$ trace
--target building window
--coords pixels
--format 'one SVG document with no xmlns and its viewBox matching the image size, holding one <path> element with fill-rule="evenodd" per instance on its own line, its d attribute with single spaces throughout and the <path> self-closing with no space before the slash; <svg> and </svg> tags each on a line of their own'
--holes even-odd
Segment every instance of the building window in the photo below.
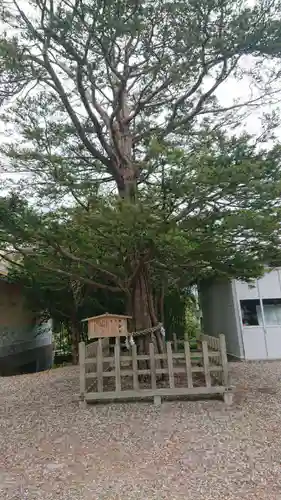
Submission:
<svg viewBox="0 0 281 500">
<path fill-rule="evenodd" d="M 242 320 L 243 326 L 255 326 L 262 325 L 262 320 L 261 311 L 260 300 L 254 299 L 250 299 L 252 300 L 241 300 L 240 303 L 242 316 Z"/>
<path fill-rule="evenodd" d="M 263 299 L 262 302 L 263 307 L 264 315 L 265 326 L 272 326 L 281 325 L 281 299 Z"/>
</svg>

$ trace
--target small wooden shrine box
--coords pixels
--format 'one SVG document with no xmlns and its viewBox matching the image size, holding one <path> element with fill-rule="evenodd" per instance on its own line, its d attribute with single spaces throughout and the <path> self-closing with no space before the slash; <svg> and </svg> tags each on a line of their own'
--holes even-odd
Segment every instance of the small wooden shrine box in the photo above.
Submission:
<svg viewBox="0 0 281 500">
<path fill-rule="evenodd" d="M 118 315 L 106 313 L 102 315 L 87 318 L 82 321 L 88 321 L 88 337 L 89 339 L 109 337 L 115 337 L 126 336 L 128 333 L 127 320 L 133 318 L 130 316 Z"/>
</svg>

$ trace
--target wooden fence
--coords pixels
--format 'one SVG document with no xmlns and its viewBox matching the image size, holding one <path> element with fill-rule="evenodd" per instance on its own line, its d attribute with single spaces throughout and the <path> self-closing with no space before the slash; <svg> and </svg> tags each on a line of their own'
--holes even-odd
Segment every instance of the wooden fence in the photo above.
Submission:
<svg viewBox="0 0 281 500">
<path fill-rule="evenodd" d="M 120 349 L 120 338 L 116 338 L 116 342 L 114 346 L 114 356 L 110 355 L 110 351 L 104 343 L 104 339 L 98 339 L 98 341 L 87 346 L 82 341 L 79 346 L 80 382 L 80 400 L 87 402 L 124 399 L 125 400 L 136 399 L 153 398 L 156 404 L 161 403 L 161 397 L 221 394 L 226 402 L 231 403 L 231 397 L 226 349 L 224 336 L 220 335 L 218 339 L 211 337 L 201 339 L 201 350 L 191 351 L 188 341 L 181 341 L 175 346 L 174 342 L 166 342 L 166 352 L 162 354 L 155 353 L 154 344 L 149 343 L 149 354 L 138 354 L 136 345 L 132 346 L 131 350 L 124 356 Z"/>
</svg>

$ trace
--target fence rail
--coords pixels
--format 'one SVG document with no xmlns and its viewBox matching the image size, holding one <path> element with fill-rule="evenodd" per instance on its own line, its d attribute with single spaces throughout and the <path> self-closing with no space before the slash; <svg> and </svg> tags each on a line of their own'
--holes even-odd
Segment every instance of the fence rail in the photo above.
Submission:
<svg viewBox="0 0 281 500">
<path fill-rule="evenodd" d="M 154 402 L 161 402 L 161 397 L 189 395 L 216 394 L 223 394 L 225 401 L 229 395 L 229 379 L 225 340 L 223 334 L 214 342 L 211 337 L 202 339 L 202 349 L 197 351 L 190 351 L 189 341 L 181 341 L 181 351 L 176 341 L 166 343 L 166 352 L 159 354 L 155 352 L 154 343 L 149 343 L 149 354 L 139 354 L 135 344 L 125 356 L 120 350 L 120 338 L 116 338 L 116 342 L 114 346 L 114 355 L 110 355 L 108 339 L 99 339 L 95 342 L 87 346 L 82 341 L 79 346 L 80 380 L 80 399 L 87 402 L 103 400 L 154 398 Z"/>
</svg>

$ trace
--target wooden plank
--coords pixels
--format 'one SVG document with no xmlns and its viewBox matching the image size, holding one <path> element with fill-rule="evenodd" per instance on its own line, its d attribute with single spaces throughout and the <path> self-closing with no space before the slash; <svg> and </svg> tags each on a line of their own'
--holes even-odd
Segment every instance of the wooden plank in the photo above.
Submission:
<svg viewBox="0 0 281 500">
<path fill-rule="evenodd" d="M 102 392 L 103 390 L 103 358 L 102 343 L 102 339 L 100 338 L 98 339 L 97 356 L 97 392 Z"/>
<path fill-rule="evenodd" d="M 174 375 L 183 373 L 186 374 L 186 366 L 181 366 L 173 368 Z M 214 366 L 209 368 L 210 373 L 222 373 L 222 366 Z M 204 373 L 204 367 L 191 367 L 191 373 Z M 168 374 L 168 368 L 156 368 L 156 375 L 164 374 Z M 122 376 L 134 376 L 134 370 L 129 369 L 127 370 L 122 370 Z M 90 380 L 91 379 L 97 379 L 97 373 L 93 372 L 89 372 L 91 373 L 86 373 L 85 378 Z M 151 375 L 151 369 L 144 369 L 142 370 L 138 370 L 138 375 Z M 103 378 L 115 377 L 115 370 L 108 372 L 103 372 Z"/>
<path fill-rule="evenodd" d="M 222 333 L 219 338 L 220 344 L 220 349 L 222 368 L 222 384 L 226 387 L 230 386 L 229 385 L 229 380 L 228 363 L 226 346 L 225 337 Z"/>
<path fill-rule="evenodd" d="M 120 370 L 120 377 L 125 376 L 133 376 L 135 372 L 131 369 L 127 369 L 129 370 Z M 109 372 L 103 372 L 103 378 L 111 378 L 109 377 L 115 378 L 116 376 L 116 370 L 113 370 Z M 138 370 L 138 375 L 151 375 L 151 370 L 149 369 L 145 369 L 141 370 Z M 86 379 L 93 379 L 97 378 L 97 373 L 93 372 L 86 374 Z M 167 370 L 164 372 L 167 373 Z"/>
<path fill-rule="evenodd" d="M 156 389 L 156 367 L 154 353 L 155 355 L 154 344 L 151 342 L 149 345 L 150 363 L 150 367 L 151 383 L 151 387 L 152 389 Z"/>
<path fill-rule="evenodd" d="M 187 377 L 188 387 L 188 388 L 192 388 L 193 387 L 192 372 L 191 360 L 190 353 L 190 346 L 188 341 L 185 341 L 184 343 L 184 347 L 185 353 L 184 351 L 185 357 L 185 362 L 186 366 L 185 368 Z"/>
<path fill-rule="evenodd" d="M 206 387 L 180 388 L 159 388 L 154 390 L 150 389 L 145 389 L 137 391 L 131 390 L 127 390 L 121 391 L 117 393 L 113 391 L 103 392 L 102 393 L 92 392 L 86 393 L 85 398 L 87 402 L 100 400 L 133 399 L 138 399 L 153 398 L 158 395 L 162 397 L 166 397 L 196 395 L 200 396 L 210 394 L 224 394 L 225 388 L 221 386 L 213 386 L 208 388 Z"/>
<path fill-rule="evenodd" d="M 133 379 L 133 386 L 134 390 L 138 390 L 139 388 L 138 370 L 137 351 L 137 347 L 138 346 L 134 345 L 132 347 L 132 361 Z"/>
<path fill-rule="evenodd" d="M 167 342 L 167 356 L 168 366 L 169 382 L 170 388 L 174 388 L 174 381 L 173 362 L 173 354 L 172 349 L 171 342 Z"/>
<path fill-rule="evenodd" d="M 141 360 L 140 361 L 144 360 L 148 361 L 150 359 L 149 355 L 137 355 L 137 360 Z"/>
<path fill-rule="evenodd" d="M 201 351 L 191 351 L 190 354 L 191 359 L 202 359 L 203 355 Z M 132 355 L 128 356 L 124 355 L 120 355 L 120 362 L 132 362 Z M 85 364 L 97 364 L 97 358 L 93 357 L 87 358 L 86 356 Z M 220 351 L 209 351 L 209 357 L 220 358 L 221 356 Z M 185 359 L 185 353 L 184 352 L 180 353 L 173 353 L 173 359 Z M 167 360 L 167 354 L 165 353 L 163 354 L 155 354 L 155 360 Z M 103 359 L 104 363 L 112 363 L 113 365 L 114 360 L 114 356 L 104 356 Z M 148 355 L 137 356 L 137 360 L 148 360 L 150 359 Z"/>
<path fill-rule="evenodd" d="M 79 345 L 79 360 L 80 380 L 80 397 L 83 399 L 86 391 L 86 373 L 85 366 L 86 350 L 86 346 L 84 342 L 80 342 Z"/>
<path fill-rule="evenodd" d="M 165 351 L 164 353 L 160 354 L 155 353 L 154 358 L 155 356 L 155 360 L 165 360 L 167 359 L 167 355 Z M 164 348 L 165 350 L 165 345 Z"/>
<path fill-rule="evenodd" d="M 173 338 L 173 350 L 175 354 L 178 350 L 178 344 L 177 337 L 176 333 L 174 333 L 172 334 Z"/>
<path fill-rule="evenodd" d="M 210 372 L 209 361 L 208 346 L 207 341 L 203 341 L 202 343 L 203 359 L 204 373 L 205 375 L 206 387 L 211 387 L 211 379 Z"/>
<path fill-rule="evenodd" d="M 177 352 L 175 353 L 174 351 L 173 353 L 173 359 L 185 359 L 185 357 L 184 352 L 179 352 L 181 353 Z M 164 357 L 167 358 L 167 355 Z"/>
<path fill-rule="evenodd" d="M 191 359 L 202 359 L 203 357 L 202 351 L 191 351 L 190 354 Z M 183 352 L 176 352 L 178 353 L 173 353 L 173 359 L 185 359 L 185 353 Z M 213 357 L 220 358 L 220 352 L 216 351 L 209 351 L 209 357 L 211 356 Z M 167 359 L 167 354 L 155 354 L 155 358 L 156 360 L 163 359 Z"/>
<path fill-rule="evenodd" d="M 106 378 L 115 377 L 115 371 L 111 371 L 109 372 L 103 372 L 102 374 L 103 378 Z M 86 374 L 86 379 L 89 380 L 93 379 L 97 379 L 98 375 L 96 372 L 94 372 Z"/>
<path fill-rule="evenodd" d="M 94 358 L 90 357 L 85 359 L 85 363 L 86 365 L 91 364 L 95 365 L 97 363 L 97 359 L 96 357 Z"/>
<path fill-rule="evenodd" d="M 192 367 L 192 373 L 205 373 L 205 368 L 203 367 Z M 215 366 L 209 366 L 209 372 L 220 372 L 222 371 L 222 367 L 214 365 Z"/>
<path fill-rule="evenodd" d="M 120 340 L 119 338 L 116 338 L 116 342 L 114 351 L 115 353 L 115 388 L 116 392 L 122 391 L 121 390 L 121 378 L 120 359 L 120 342 L 117 342 L 117 339 Z"/>
</svg>

